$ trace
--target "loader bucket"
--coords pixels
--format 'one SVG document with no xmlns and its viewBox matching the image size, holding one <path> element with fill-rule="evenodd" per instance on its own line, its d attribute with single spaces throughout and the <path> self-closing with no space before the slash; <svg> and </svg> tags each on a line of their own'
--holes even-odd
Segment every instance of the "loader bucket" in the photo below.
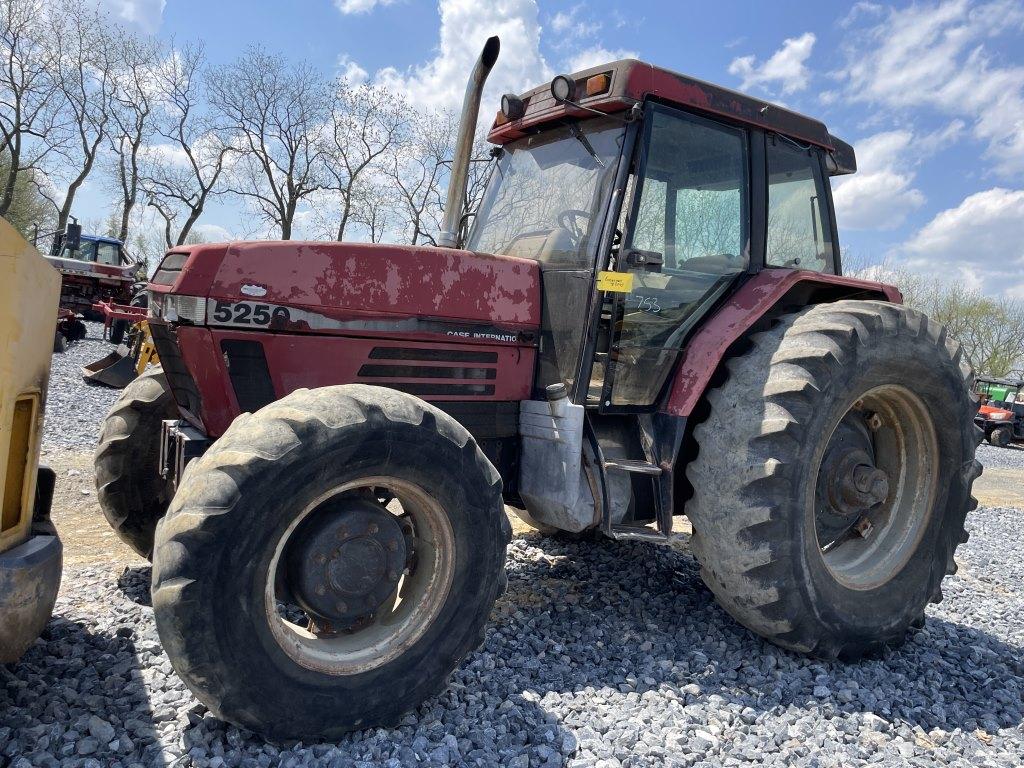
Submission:
<svg viewBox="0 0 1024 768">
<path fill-rule="evenodd" d="M 99 360 L 82 367 L 83 380 L 101 384 L 122 390 L 129 383 L 137 377 L 136 362 L 128 347 L 122 344 L 109 354 Z"/>
</svg>

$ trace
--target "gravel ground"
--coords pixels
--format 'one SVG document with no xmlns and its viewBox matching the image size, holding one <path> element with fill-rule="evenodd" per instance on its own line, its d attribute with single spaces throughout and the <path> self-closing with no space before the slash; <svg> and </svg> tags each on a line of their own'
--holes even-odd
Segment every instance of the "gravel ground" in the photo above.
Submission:
<svg viewBox="0 0 1024 768">
<path fill-rule="evenodd" d="M 82 448 L 91 450 L 96 444 L 101 424 L 120 391 L 100 385 L 86 384 L 81 375 L 81 366 L 98 360 L 116 348 L 102 339 L 102 323 L 87 322 L 88 336 L 84 340 L 71 344 L 66 353 L 52 355 L 51 376 L 46 409 L 43 440 L 44 450 L 59 448 Z"/>
<path fill-rule="evenodd" d="M 784 652 L 746 633 L 720 610 L 702 586 L 689 548 L 667 549 L 639 543 L 565 544 L 531 534 L 516 538 L 510 548 L 510 589 L 497 604 L 484 647 L 466 660 L 445 692 L 410 714 L 400 728 L 361 731 L 335 744 L 272 744 L 211 718 L 175 676 L 157 638 L 148 596 L 149 569 L 78 568 L 67 573 L 55 617 L 42 638 L 0 683 L 0 764 L 15 768 L 35 766 L 320 766 L 454 764 L 541 766 L 772 765 L 1019 765 L 1024 751 L 1024 509 L 980 509 L 970 518 L 971 541 L 960 550 L 961 572 L 945 581 L 945 602 L 929 609 L 928 622 L 902 649 L 857 664 L 825 663 Z"/>
<path fill-rule="evenodd" d="M 928 622 L 901 649 L 855 664 L 826 663 L 781 651 L 740 628 L 711 600 L 687 546 L 671 549 L 636 543 L 572 544 L 528 535 L 516 537 L 509 549 L 509 591 L 496 605 L 484 647 L 466 660 L 445 692 L 410 714 L 400 728 L 360 731 L 337 743 L 273 744 L 212 718 L 177 678 L 159 644 L 149 603 L 149 568 L 76 565 L 66 569 L 54 619 L 21 663 L 0 670 L 0 768 L 136 766 L 306 766 L 500 764 L 517 766 L 804 765 L 1021 765 L 1024 750 L 1024 508 L 981 508 L 969 518 L 970 541 L 958 551 L 959 574 L 944 581 L 945 601 L 928 611 Z M 100 422 L 119 393 L 82 383 L 79 368 L 112 350 L 92 323 L 89 338 L 54 360 L 44 442 L 49 453 L 93 448 Z M 978 455 L 988 468 L 1024 471 L 1024 450 L 981 447 Z"/>
<path fill-rule="evenodd" d="M 996 448 L 983 441 L 978 447 L 977 452 L 978 458 L 986 468 L 1008 469 L 1024 471 L 1024 444 L 1013 444 L 1005 448 Z"/>
</svg>

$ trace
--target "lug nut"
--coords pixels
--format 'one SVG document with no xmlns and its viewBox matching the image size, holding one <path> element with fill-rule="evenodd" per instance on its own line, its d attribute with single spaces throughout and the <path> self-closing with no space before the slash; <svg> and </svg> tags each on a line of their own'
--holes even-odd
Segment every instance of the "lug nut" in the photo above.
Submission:
<svg viewBox="0 0 1024 768">
<path fill-rule="evenodd" d="M 882 427 L 883 423 L 881 416 L 877 413 L 873 413 L 867 420 L 867 425 L 872 431 L 876 431 Z"/>
<path fill-rule="evenodd" d="M 394 582 L 398 580 L 398 575 L 396 572 L 392 571 L 388 574 L 389 581 Z"/>
<path fill-rule="evenodd" d="M 315 588 L 315 591 L 318 596 L 323 596 L 326 592 L 326 588 L 322 585 L 320 585 Z"/>
<path fill-rule="evenodd" d="M 322 554 L 318 554 L 315 559 L 317 564 L 318 564 L 322 565 L 326 563 L 326 557 Z"/>
<path fill-rule="evenodd" d="M 873 525 L 867 517 L 862 517 L 856 524 L 853 529 L 856 534 L 863 539 L 868 537 L 873 529 Z"/>
<path fill-rule="evenodd" d="M 342 602 L 338 602 L 336 605 L 336 610 L 340 613 L 345 613 L 348 611 L 348 607 L 346 603 Z"/>
<path fill-rule="evenodd" d="M 371 523 L 368 527 L 367 532 L 372 535 L 377 533 L 379 529 L 377 525 L 375 523 Z"/>
<path fill-rule="evenodd" d="M 393 540 L 389 540 L 387 544 L 387 549 L 392 552 L 395 552 L 397 549 L 397 542 Z"/>
</svg>

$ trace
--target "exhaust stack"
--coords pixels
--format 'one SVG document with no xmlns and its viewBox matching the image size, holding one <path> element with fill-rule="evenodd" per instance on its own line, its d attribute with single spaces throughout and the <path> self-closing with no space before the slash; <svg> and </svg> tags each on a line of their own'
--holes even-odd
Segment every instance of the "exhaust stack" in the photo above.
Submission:
<svg viewBox="0 0 1024 768">
<path fill-rule="evenodd" d="M 488 75 L 497 59 L 501 43 L 496 35 L 487 40 L 468 81 L 462 109 L 454 156 L 451 169 L 442 229 L 437 238 L 438 247 L 454 248 L 458 247 L 459 230 L 463 215 L 463 201 L 466 190 L 473 143 L 483 88 Z"/>
</svg>

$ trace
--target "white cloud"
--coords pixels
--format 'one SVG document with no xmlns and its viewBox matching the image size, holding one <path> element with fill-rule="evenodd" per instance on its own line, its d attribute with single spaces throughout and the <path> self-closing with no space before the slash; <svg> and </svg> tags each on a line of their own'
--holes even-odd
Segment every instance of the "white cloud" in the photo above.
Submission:
<svg viewBox="0 0 1024 768">
<path fill-rule="evenodd" d="M 781 48 L 760 65 L 753 54 L 734 59 L 729 65 L 728 72 L 733 75 L 742 78 L 741 90 L 748 90 L 754 87 L 767 88 L 777 83 L 783 93 L 789 93 L 805 89 L 808 85 L 810 74 L 805 64 L 811 53 L 817 37 L 812 33 L 807 32 L 798 37 L 785 39 Z"/>
<path fill-rule="evenodd" d="M 595 36 L 601 30 L 602 24 L 587 13 L 587 9 L 581 4 L 573 5 L 569 10 L 557 13 L 551 20 L 551 29 L 565 40 L 588 38 Z"/>
<path fill-rule="evenodd" d="M 229 242 L 238 238 L 223 226 L 210 223 L 197 223 L 192 229 L 202 236 L 205 242 L 217 243 L 218 242 Z"/>
<path fill-rule="evenodd" d="M 348 54 L 343 54 L 338 57 L 337 65 L 340 75 L 351 84 L 358 85 L 366 82 L 368 78 L 368 74 L 367 70 L 351 59 Z"/>
<path fill-rule="evenodd" d="M 853 25 L 859 18 L 867 16 L 877 17 L 882 14 L 885 9 L 881 4 L 863 1 L 855 3 L 848 13 L 839 22 L 839 26 L 844 29 Z"/>
<path fill-rule="evenodd" d="M 153 34 L 157 32 L 162 22 L 162 16 L 167 0 L 100 0 L 100 7 L 109 13 L 117 21 L 127 26 L 148 34 Z"/>
<path fill-rule="evenodd" d="M 875 134 L 855 143 L 858 168 L 856 175 L 833 179 L 833 196 L 840 229 L 892 229 L 903 223 L 907 216 L 926 202 L 925 195 L 914 186 L 916 165 L 957 137 L 964 128 L 962 121 L 954 121 L 946 127 L 930 134 L 920 135 L 907 130 L 895 130 Z"/>
<path fill-rule="evenodd" d="M 536 0 L 494 0 L 485 4 L 475 0 L 440 0 L 441 27 L 439 44 L 434 57 L 421 65 L 403 71 L 390 67 L 376 72 L 375 81 L 407 96 L 414 105 L 456 109 L 460 107 L 468 76 L 487 38 L 495 33 L 501 37 L 502 52 L 490 76 L 483 103 L 496 107 L 499 94 L 508 91 L 519 92 L 550 79 L 554 75 L 539 50 L 540 25 Z M 489 108 L 484 108 L 481 114 L 486 121 Z"/>
<path fill-rule="evenodd" d="M 185 167 L 189 165 L 188 157 L 184 150 L 177 144 L 165 143 L 144 145 L 140 149 L 140 155 L 143 160 L 155 163 L 167 164 Z"/>
<path fill-rule="evenodd" d="M 379 5 L 384 6 L 391 5 L 395 0 L 334 0 L 335 7 L 343 14 L 355 14 L 368 13 L 373 10 Z"/>
<path fill-rule="evenodd" d="M 576 72 L 599 65 L 622 59 L 637 58 L 638 54 L 634 51 L 623 49 L 610 50 L 600 46 L 582 49 L 566 61 L 565 71 L 570 72 Z"/>
<path fill-rule="evenodd" d="M 849 100 L 880 104 L 895 109 L 929 107 L 942 113 L 970 119 L 974 137 L 987 144 L 986 154 L 1000 174 L 1010 176 L 1024 172 L 1024 65 L 1001 65 L 985 43 L 993 37 L 1017 29 L 1024 29 L 1024 7 L 1019 0 L 1000 0 L 972 5 L 966 0 L 947 0 L 937 3 L 890 10 L 876 25 L 851 38 L 848 48 L 848 65 L 835 75 L 846 82 L 846 95 Z"/>
<path fill-rule="evenodd" d="M 967 196 L 958 206 L 940 212 L 893 253 L 911 268 L 937 273 L 951 279 L 958 280 L 992 294 L 1024 295 L 1024 240 L 1021 235 L 1024 218 L 1024 191 L 997 187 Z"/>
</svg>

